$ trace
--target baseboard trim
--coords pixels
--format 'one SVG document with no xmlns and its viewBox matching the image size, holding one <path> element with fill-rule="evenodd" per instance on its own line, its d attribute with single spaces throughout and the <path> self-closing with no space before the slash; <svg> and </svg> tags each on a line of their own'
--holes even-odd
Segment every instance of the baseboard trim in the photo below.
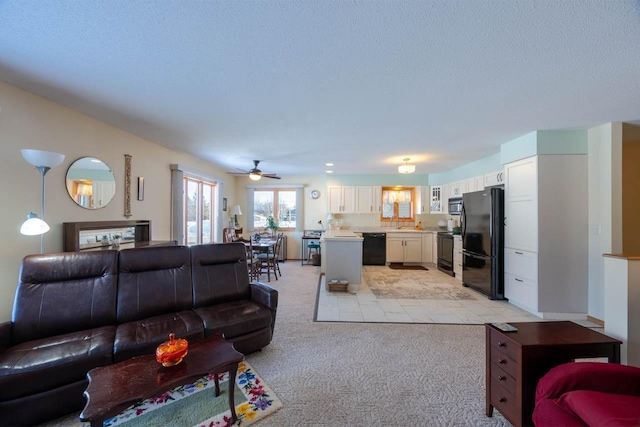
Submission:
<svg viewBox="0 0 640 427">
<path fill-rule="evenodd" d="M 591 321 L 592 322 L 599 325 L 599 326 L 604 327 L 604 321 L 597 318 L 591 316 L 587 316 L 587 320 Z"/>
</svg>

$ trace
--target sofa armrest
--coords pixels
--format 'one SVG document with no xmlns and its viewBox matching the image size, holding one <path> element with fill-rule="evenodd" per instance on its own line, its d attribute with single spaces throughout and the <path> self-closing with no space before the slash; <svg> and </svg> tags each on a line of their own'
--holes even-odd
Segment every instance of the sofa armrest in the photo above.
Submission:
<svg viewBox="0 0 640 427">
<path fill-rule="evenodd" d="M 278 291 L 270 286 L 266 284 L 261 282 L 254 281 L 250 283 L 251 300 L 261 304 L 267 307 L 275 313 L 277 308 L 278 300 Z"/>
<path fill-rule="evenodd" d="M 8 321 L 0 323 L 0 353 L 2 353 L 11 346 L 11 341 L 12 321 Z"/>
<path fill-rule="evenodd" d="M 542 399 L 552 399 L 560 397 L 564 393 L 574 390 L 585 390 L 640 396 L 640 368 L 631 366 L 612 363 L 582 362 L 573 362 L 560 365 L 552 369 L 539 380 L 536 391 L 536 403 Z"/>
</svg>

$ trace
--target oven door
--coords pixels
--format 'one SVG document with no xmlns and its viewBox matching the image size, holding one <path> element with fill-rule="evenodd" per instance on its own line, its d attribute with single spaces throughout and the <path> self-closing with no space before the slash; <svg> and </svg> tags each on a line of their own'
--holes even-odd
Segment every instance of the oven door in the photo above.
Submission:
<svg viewBox="0 0 640 427">
<path fill-rule="evenodd" d="M 444 235 L 438 234 L 438 251 L 437 268 L 441 271 L 447 274 L 452 276 L 454 275 L 453 268 L 453 235 Z"/>
</svg>

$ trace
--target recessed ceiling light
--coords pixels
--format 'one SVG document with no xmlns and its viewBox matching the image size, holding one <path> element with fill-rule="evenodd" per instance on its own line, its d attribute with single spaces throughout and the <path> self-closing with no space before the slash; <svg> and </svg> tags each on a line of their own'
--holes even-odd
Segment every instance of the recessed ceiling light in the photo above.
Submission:
<svg viewBox="0 0 640 427">
<path fill-rule="evenodd" d="M 329 174 L 334 172 L 331 170 L 326 170 L 326 173 L 330 173 Z"/>
<path fill-rule="evenodd" d="M 324 165 L 329 167 L 334 166 L 334 163 L 327 163 Z"/>
</svg>

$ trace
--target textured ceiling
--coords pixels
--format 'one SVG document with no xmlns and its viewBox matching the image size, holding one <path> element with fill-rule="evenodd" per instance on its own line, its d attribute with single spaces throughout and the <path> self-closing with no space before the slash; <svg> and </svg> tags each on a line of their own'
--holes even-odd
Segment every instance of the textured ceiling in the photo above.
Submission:
<svg viewBox="0 0 640 427">
<path fill-rule="evenodd" d="M 335 162 L 334 173 L 395 173 L 402 157 L 411 157 L 418 173 L 441 172 L 498 152 L 500 144 L 535 130 L 587 128 L 612 121 L 640 120 L 640 2 L 634 1 L 599 0 L 577 1 L 485 1 L 479 0 L 423 1 L 233 0 L 211 1 L 126 0 L 122 1 L 0 0 L 0 79 L 168 147 L 186 151 L 229 169 L 250 169 L 253 159 L 262 159 L 261 170 L 281 174 L 324 173 L 324 162 Z"/>
</svg>

